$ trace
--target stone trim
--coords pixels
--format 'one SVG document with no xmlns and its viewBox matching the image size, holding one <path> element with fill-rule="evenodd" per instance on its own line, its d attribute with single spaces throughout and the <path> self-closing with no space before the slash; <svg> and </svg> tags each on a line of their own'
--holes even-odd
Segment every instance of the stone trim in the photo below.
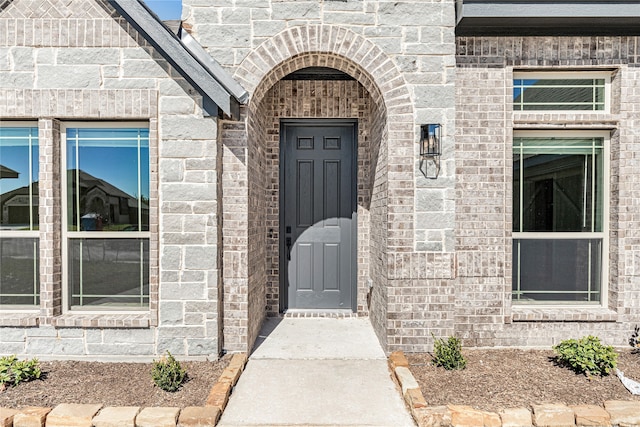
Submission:
<svg viewBox="0 0 640 427">
<path fill-rule="evenodd" d="M 452 279 L 456 277 L 457 261 L 460 257 L 460 253 L 442 252 L 414 252 L 412 253 L 401 253 L 389 254 L 389 274 L 388 279 Z"/>
<path fill-rule="evenodd" d="M 40 16 L 34 17 L 26 17 L 21 13 L 16 13 L 18 8 L 8 8 L 3 11 L 3 17 L 0 21 L 0 25 L 3 29 L 0 33 L 0 46 L 84 47 L 137 47 L 146 45 L 145 39 L 121 16 L 107 16 L 106 12 L 99 13 L 105 17 L 97 17 L 98 12 L 88 13 L 89 17 L 73 18 L 67 18 L 67 15 L 44 18 Z M 103 9 L 96 5 L 93 10 Z"/>
<path fill-rule="evenodd" d="M 39 314 L 37 311 L 27 312 L 12 312 L 8 310 L 4 310 L 0 315 L 0 327 L 35 327 L 39 325 Z"/>
<path fill-rule="evenodd" d="M 70 312 L 50 319 L 49 322 L 55 327 L 79 327 L 102 328 L 147 328 L 151 325 L 152 316 L 149 312 L 141 313 L 124 314 L 116 313 L 101 313 L 83 314 Z"/>
<path fill-rule="evenodd" d="M 519 37 L 490 37 L 486 36 L 476 37 L 456 37 L 456 62 L 458 67 L 499 68 L 510 66 L 548 67 L 552 66 L 559 67 L 593 66 L 602 67 L 617 64 L 628 64 L 632 66 L 640 65 L 640 37 L 634 36 L 610 37 L 594 37 L 547 36 L 533 37 L 529 36 Z"/>
<path fill-rule="evenodd" d="M 41 117 L 54 117 L 60 120 L 82 119 L 111 120 L 134 119 L 147 120 L 151 117 L 157 117 L 159 91 L 151 89 L 0 89 L 0 118 L 31 119 Z"/>
<path fill-rule="evenodd" d="M 537 308 L 513 304 L 511 307 L 511 317 L 513 322 L 618 322 L 618 313 L 612 310 L 600 307 L 595 307 L 591 308 L 587 307 L 580 308 L 566 307 L 551 307 L 545 308 L 535 307 Z"/>
</svg>

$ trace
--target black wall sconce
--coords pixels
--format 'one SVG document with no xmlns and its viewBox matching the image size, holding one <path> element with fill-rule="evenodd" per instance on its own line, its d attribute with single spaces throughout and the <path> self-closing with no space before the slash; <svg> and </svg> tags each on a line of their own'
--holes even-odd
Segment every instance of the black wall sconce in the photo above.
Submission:
<svg viewBox="0 0 640 427">
<path fill-rule="evenodd" d="M 441 148 L 441 124 L 425 124 L 421 126 L 420 149 L 420 170 L 426 178 L 435 179 L 438 177 L 440 170 L 440 158 L 442 153 Z M 429 163 L 433 163 L 435 171 L 432 173 L 429 172 Z"/>
</svg>

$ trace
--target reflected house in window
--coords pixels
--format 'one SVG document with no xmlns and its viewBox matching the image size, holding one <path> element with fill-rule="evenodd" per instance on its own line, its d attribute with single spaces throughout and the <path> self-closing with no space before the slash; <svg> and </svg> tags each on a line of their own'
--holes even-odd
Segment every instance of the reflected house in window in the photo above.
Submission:
<svg viewBox="0 0 640 427">
<path fill-rule="evenodd" d="M 138 198 L 128 194 L 106 181 L 80 170 L 78 174 L 80 178 L 80 204 L 81 220 L 80 229 L 87 231 L 97 231 L 113 229 L 120 231 L 148 231 L 148 221 L 143 221 L 142 230 L 137 230 Z M 29 201 L 30 195 L 29 186 L 23 186 L 0 195 L 0 223 L 3 228 L 18 229 L 29 226 Z M 149 206 L 148 201 L 143 198 L 141 207 L 143 220 L 148 218 Z M 34 198 L 32 205 L 33 217 L 37 219 L 38 211 L 38 199 Z M 31 186 L 31 194 L 39 194 L 38 182 L 33 182 Z M 68 171 L 70 181 L 75 189 L 75 175 L 72 171 Z M 77 199 L 74 193 L 74 206 Z"/>
<path fill-rule="evenodd" d="M 68 182 L 73 190 L 73 202 L 74 208 L 79 202 L 80 222 L 80 231 L 148 231 L 149 227 L 148 223 L 149 203 L 143 196 L 141 209 L 143 222 L 140 230 L 138 230 L 138 198 L 128 194 L 110 183 L 81 170 L 68 170 Z M 76 192 L 76 180 L 79 176 L 79 198 Z M 77 229 L 78 223 L 73 215 L 73 226 Z"/>
<path fill-rule="evenodd" d="M 29 229 L 30 220 L 29 207 L 31 205 L 33 219 L 38 217 L 38 198 L 34 197 L 30 204 L 31 194 L 38 194 L 38 183 L 34 182 L 29 185 L 8 191 L 0 195 L 0 229 L 11 229 L 16 230 L 25 229 Z"/>
<path fill-rule="evenodd" d="M 0 165 L 0 179 L 11 179 L 20 177 L 18 172 L 3 165 Z"/>
<path fill-rule="evenodd" d="M 11 225 L 18 226 L 21 224 L 28 227 L 30 219 L 29 215 L 30 195 L 28 185 L 5 193 L 0 196 L 0 226 Z M 19 172 L 0 164 L 0 179 L 15 179 L 19 178 Z M 34 210 L 34 216 L 37 215 L 37 200 L 33 208 Z M 37 193 L 37 184 L 33 183 L 32 190 Z"/>
</svg>

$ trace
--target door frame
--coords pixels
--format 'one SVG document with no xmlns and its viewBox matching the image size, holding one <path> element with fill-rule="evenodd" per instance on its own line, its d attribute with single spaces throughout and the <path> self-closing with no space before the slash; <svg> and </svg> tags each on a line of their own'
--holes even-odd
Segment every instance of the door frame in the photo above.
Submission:
<svg viewBox="0 0 640 427">
<path fill-rule="evenodd" d="M 352 267 L 351 288 L 351 310 L 355 313 L 357 309 L 358 286 L 357 288 L 358 270 L 357 254 L 358 250 L 358 217 L 357 213 L 358 181 L 358 119 L 332 118 L 288 118 L 280 119 L 279 140 L 279 210 L 278 215 L 279 219 L 278 250 L 279 260 L 278 264 L 279 274 L 279 312 L 282 313 L 288 310 L 288 290 L 285 281 L 286 256 L 284 215 L 285 209 L 285 179 L 284 172 L 286 160 L 285 155 L 286 151 L 287 127 L 320 126 L 332 127 L 348 125 L 352 126 L 352 140 L 351 144 L 352 154 L 352 177 L 351 181 L 352 191 L 351 197 L 352 223 L 351 231 L 352 235 L 351 260 Z M 332 311 L 330 308 L 325 311 Z"/>
</svg>

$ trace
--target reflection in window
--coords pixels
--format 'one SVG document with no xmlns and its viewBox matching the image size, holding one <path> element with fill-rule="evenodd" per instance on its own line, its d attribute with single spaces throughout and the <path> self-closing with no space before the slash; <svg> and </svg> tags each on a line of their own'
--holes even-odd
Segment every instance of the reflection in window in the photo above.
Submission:
<svg viewBox="0 0 640 427">
<path fill-rule="evenodd" d="M 66 133 L 67 242 L 67 277 L 69 288 L 69 304 L 72 309 L 85 308 L 143 308 L 149 305 L 149 132 L 147 128 L 105 128 L 89 127 L 85 128 L 67 128 Z"/>
<path fill-rule="evenodd" d="M 599 111 L 605 110 L 605 78 L 535 78 L 521 79 L 515 78 L 513 85 L 514 111 L 539 110 L 566 110 Z"/>
<path fill-rule="evenodd" d="M 19 306 L 37 306 L 39 302 L 39 273 L 38 252 L 39 248 L 38 231 L 38 176 L 39 170 L 38 127 L 19 127 L 0 127 L 0 263 L 0 305 Z"/>
<path fill-rule="evenodd" d="M 550 137 L 515 137 L 514 142 L 513 173 L 513 260 L 513 295 L 516 302 L 536 301 L 573 302 L 599 302 L 602 276 L 602 248 L 604 236 L 604 179 L 603 162 L 604 138 Z"/>
<path fill-rule="evenodd" d="M 143 307 L 148 306 L 149 298 L 149 239 L 70 239 L 69 244 L 68 264 L 72 306 L 108 306 Z"/>
<path fill-rule="evenodd" d="M 38 230 L 38 158 L 39 154 L 38 145 L 38 127 L 0 127 L 0 230 Z"/>
<path fill-rule="evenodd" d="M 0 280 L 0 305 L 39 306 L 39 238 L 8 238 L 2 237 L 0 241 L 0 262 L 2 273 Z"/>
<path fill-rule="evenodd" d="M 81 128 L 67 130 L 67 175 L 68 231 L 148 231 L 149 217 L 149 152 L 148 129 L 106 129 Z"/>
</svg>

